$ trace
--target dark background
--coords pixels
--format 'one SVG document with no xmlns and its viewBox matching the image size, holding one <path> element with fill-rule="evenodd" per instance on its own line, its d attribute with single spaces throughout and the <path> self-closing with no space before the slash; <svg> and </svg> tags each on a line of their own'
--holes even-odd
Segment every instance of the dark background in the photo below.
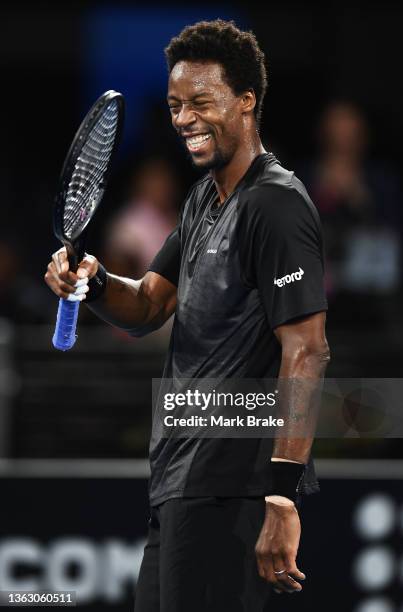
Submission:
<svg viewBox="0 0 403 612">
<path fill-rule="evenodd" d="M 326 107 L 339 101 L 355 105 L 368 128 L 368 143 L 363 164 L 369 176 L 381 175 L 384 188 L 376 196 L 377 209 L 393 211 L 385 222 L 401 246 L 401 196 L 403 97 L 401 78 L 403 4 L 395 2 L 304 2 L 169 4 L 86 2 L 51 3 L 3 3 L 0 9 L 1 130 L 0 165 L 1 222 L 0 227 L 0 455 L 7 464 L 7 476 L 13 478 L 19 460 L 102 458 L 113 460 L 146 457 L 150 416 L 151 377 L 160 375 L 168 336 L 166 331 L 141 340 L 130 339 L 100 323 L 82 306 L 77 344 L 71 353 L 59 354 L 51 345 L 57 302 L 42 280 L 51 255 L 59 246 L 52 235 L 51 212 L 59 174 L 66 150 L 84 114 L 94 99 L 108 88 L 120 89 L 128 101 L 125 134 L 106 198 L 97 214 L 87 250 L 102 258 L 109 221 L 124 208 L 133 176 L 145 158 L 157 156 L 170 160 L 178 180 L 177 210 L 189 185 L 198 177 L 176 140 L 165 103 L 165 73 L 163 48 L 184 25 L 205 18 L 234 18 L 240 27 L 253 30 L 269 61 L 269 88 L 264 107 L 261 135 L 266 148 L 274 151 L 284 165 L 305 180 L 304 171 L 322 156 L 317 130 Z M 399 255 L 397 280 L 389 291 L 334 291 L 329 293 L 328 338 L 332 354 L 329 377 L 401 377 L 403 334 L 401 259 Z M 333 459 L 387 458 L 391 461 L 403 457 L 401 440 L 317 440 L 315 456 Z M 350 522 L 338 523 L 337 507 L 344 503 L 341 488 L 334 495 L 329 487 L 321 507 L 337 536 L 331 547 L 353 535 Z M 395 612 L 402 596 L 401 583 L 388 607 L 359 609 L 360 588 L 350 585 L 342 607 L 361 612 Z M 31 533 L 46 540 L 61 535 L 71 510 L 63 505 L 56 511 L 60 519 L 46 536 L 33 524 Z M 100 504 L 97 511 L 107 527 L 110 515 Z M 45 508 L 52 488 L 40 489 Z M 21 534 L 28 535 L 30 528 L 21 515 Z M 340 549 L 335 556 L 342 568 L 346 558 Z M 325 584 L 330 571 L 324 563 L 321 579 Z M 9 480 L 10 494 L 22 481 Z M 368 493 L 383 487 L 378 483 L 368 484 Z M 323 224 L 331 230 L 333 219 L 324 217 Z M 402 502 L 400 491 L 393 489 L 397 504 Z M 140 492 L 142 508 L 146 506 L 144 490 Z M 395 536 L 401 553 L 401 531 Z M 387 187 L 393 185 L 393 197 L 389 199 Z M 79 486 L 73 496 L 83 500 Z M 85 520 L 77 530 L 85 534 Z M 17 523 L 9 531 L 18 536 Z M 28 498 L 36 496 L 33 485 Z M 122 528 L 122 538 L 131 536 Z"/>
<path fill-rule="evenodd" d="M 344 99 L 357 103 L 369 121 L 371 131 L 370 156 L 391 163 L 399 174 L 403 162 L 401 142 L 403 91 L 399 78 L 403 9 L 398 2 L 368 2 L 363 6 L 353 2 L 333 2 L 315 3 L 281 2 L 266 6 L 237 3 L 231 5 L 206 3 L 191 11 L 187 4 L 165 5 L 153 4 L 150 10 L 155 21 L 178 12 L 177 24 L 191 22 L 191 15 L 207 13 L 206 17 L 233 15 L 241 27 L 253 29 L 269 61 L 269 87 L 263 114 L 262 137 L 267 147 L 272 148 L 286 167 L 293 168 L 303 160 L 314 156 L 316 151 L 315 130 L 321 113 L 327 104 L 335 99 Z M 106 2 L 76 2 L 3 4 L 1 11 L 0 61 L 2 80 L 2 124 L 1 173 L 3 210 L 2 235 L 14 240 L 23 259 L 23 271 L 39 276 L 46 266 L 51 249 L 57 246 L 51 237 L 51 208 L 60 169 L 66 150 L 79 123 L 88 106 L 101 91 L 86 58 L 93 56 L 88 24 L 109 7 Z M 146 154 L 156 152 L 179 158 L 185 189 L 196 177 L 176 143 L 164 97 L 150 98 L 148 89 L 144 113 L 136 114 L 136 108 L 127 107 L 127 120 L 136 136 L 126 133 L 126 146 L 115 169 L 115 180 L 99 218 L 105 217 L 121 204 L 125 170 Z M 143 57 L 127 57 L 127 64 L 121 68 L 127 82 L 137 69 L 147 63 L 147 47 Z M 133 3 L 112 3 L 114 11 L 129 11 L 134 24 L 147 5 Z M 157 39 L 151 27 L 143 36 L 152 42 L 153 54 L 160 54 L 163 66 L 163 48 L 170 38 Z M 114 77 L 105 69 L 110 88 L 117 88 L 123 80 L 121 73 Z M 107 41 L 98 39 L 93 46 L 102 47 Z M 118 38 L 107 46 L 120 48 Z"/>
<path fill-rule="evenodd" d="M 76 591 L 80 611 L 109 610 L 115 612 L 126 612 L 133 609 L 133 599 L 146 533 L 146 523 L 149 515 L 146 500 L 146 480 L 138 478 L 73 478 L 60 472 L 57 476 L 38 478 L 2 478 L 2 520 L 0 524 L 0 566 L 2 590 L 38 589 Z M 270 608 L 274 612 L 309 612 L 325 607 L 330 612 L 337 612 L 341 609 L 356 612 L 400 612 L 402 582 L 399 567 L 402 551 L 402 526 L 398 516 L 401 509 L 401 486 L 399 481 L 388 478 L 362 480 L 323 478 L 321 496 L 307 497 L 301 510 L 303 531 L 297 565 L 308 576 L 301 594 L 274 596 Z"/>
</svg>

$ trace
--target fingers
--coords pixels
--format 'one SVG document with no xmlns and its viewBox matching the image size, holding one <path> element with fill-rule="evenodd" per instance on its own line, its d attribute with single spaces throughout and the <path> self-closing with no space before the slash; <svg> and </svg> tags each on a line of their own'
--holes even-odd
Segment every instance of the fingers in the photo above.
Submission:
<svg viewBox="0 0 403 612">
<path fill-rule="evenodd" d="M 96 258 L 91 255 L 86 254 L 79 266 L 77 273 L 70 271 L 67 252 L 64 246 L 52 255 L 52 260 L 49 264 L 45 276 L 45 281 L 50 288 L 57 296 L 70 301 L 83 301 L 89 289 L 88 282 L 96 273 L 98 269 L 98 262 Z"/>
<path fill-rule="evenodd" d="M 88 278 L 82 279 L 78 279 L 72 272 L 68 280 L 69 282 L 64 281 L 57 273 L 55 268 L 55 264 L 52 262 L 48 265 L 48 269 L 44 277 L 45 281 L 49 287 L 57 296 L 70 301 L 81 301 L 85 299 L 85 296 L 89 289 L 88 282 Z"/>
<path fill-rule="evenodd" d="M 274 591 L 279 594 L 284 592 L 291 593 L 302 591 L 302 586 L 297 580 L 303 580 L 307 577 L 296 567 L 295 560 L 291 560 L 279 553 L 274 554 L 268 553 L 264 553 L 257 551 L 257 557 L 258 571 L 260 576 L 267 581 L 272 584 Z M 275 572 L 282 572 L 276 574 Z"/>
<path fill-rule="evenodd" d="M 45 281 L 49 287 L 57 296 L 67 299 L 70 294 L 74 293 L 75 289 L 73 280 L 71 284 L 62 280 L 59 276 L 56 269 L 56 265 L 53 260 L 48 266 L 47 271 L 44 277 Z"/>
<path fill-rule="evenodd" d="M 273 570 L 274 578 L 276 581 L 276 588 L 289 593 L 298 592 L 302 590 L 302 587 L 293 576 L 291 568 L 292 566 L 284 557 L 280 560 L 273 559 Z M 300 570 L 296 571 L 303 576 L 305 575 L 298 571 Z M 274 572 L 276 572 L 283 572 L 280 574 Z"/>
<path fill-rule="evenodd" d="M 302 581 L 306 579 L 306 575 L 298 569 L 294 561 L 294 562 L 288 563 L 286 562 L 287 568 L 288 566 L 287 573 L 287 574 L 296 580 L 302 580 Z"/>
<path fill-rule="evenodd" d="M 72 272 L 69 271 L 69 264 L 67 252 L 65 247 L 62 247 L 52 255 L 52 260 L 55 266 L 55 270 L 60 277 L 67 282 L 71 281 L 73 278 L 77 280 L 75 276 L 71 277 Z M 92 278 L 96 273 L 98 269 L 98 261 L 94 256 L 86 253 L 77 270 L 77 278 Z"/>
<path fill-rule="evenodd" d="M 78 278 L 76 274 L 68 270 L 65 272 L 58 272 L 56 265 L 53 261 L 48 265 L 48 270 L 55 280 L 57 282 L 59 282 L 67 286 L 63 288 L 65 291 L 69 291 L 73 290 L 78 280 Z"/>
<path fill-rule="evenodd" d="M 86 253 L 84 257 L 80 263 L 78 268 L 77 273 L 78 278 L 83 279 L 90 279 L 97 274 L 98 267 L 98 263 L 97 259 L 93 256 Z"/>
<path fill-rule="evenodd" d="M 67 253 L 66 248 L 62 247 L 52 255 L 52 259 L 55 266 L 56 271 L 58 275 L 65 274 L 69 271 L 69 265 Z"/>
</svg>

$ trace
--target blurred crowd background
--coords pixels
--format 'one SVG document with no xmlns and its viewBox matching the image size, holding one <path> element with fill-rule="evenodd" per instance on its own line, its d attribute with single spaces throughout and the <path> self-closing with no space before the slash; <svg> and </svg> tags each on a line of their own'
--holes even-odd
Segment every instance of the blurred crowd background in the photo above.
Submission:
<svg viewBox="0 0 403 612">
<path fill-rule="evenodd" d="M 347 5 L 286 2 L 266 6 L 233 4 L 150 6 L 141 3 L 63 2 L 56 3 L 3 5 L 0 63 L 2 67 L 3 113 L 0 175 L 3 213 L 0 231 L 0 312 L 4 352 L 4 375 L 8 397 L 7 435 L 0 450 L 5 456 L 75 456 L 78 452 L 93 456 L 144 456 L 147 451 L 149 404 L 147 381 L 160 373 L 170 327 L 139 342 L 101 324 L 84 306 L 80 312 L 79 339 L 72 355 L 55 354 L 50 341 L 58 301 L 42 281 L 51 254 L 59 247 L 52 233 L 52 204 L 63 159 L 76 128 L 92 102 L 106 89 L 121 90 L 127 100 L 126 130 L 109 189 L 94 224 L 87 250 L 95 254 L 111 272 L 139 279 L 175 224 L 186 190 L 200 175 L 193 169 L 172 127 L 165 98 L 167 77 L 163 48 L 186 24 L 218 17 L 233 19 L 241 28 L 253 30 L 268 59 L 269 87 L 264 107 L 261 135 L 266 149 L 273 151 L 286 168 L 293 169 L 304 182 L 322 217 L 326 254 L 326 284 L 329 304 L 328 335 L 333 355 L 328 377 L 400 377 L 403 339 L 402 268 L 402 167 L 401 136 L 403 93 L 396 81 L 403 9 L 398 3 Z M 319 454 L 345 453 L 392 456 L 402 456 L 401 445 L 388 441 L 362 445 L 318 444 Z M 124 370 L 130 373 L 131 393 L 122 393 L 121 413 L 116 406 Z M 87 441 L 85 424 L 95 419 L 99 436 Z M 75 419 L 72 415 L 69 394 L 80 396 Z M 105 405 L 101 419 L 99 401 Z M 117 434 L 111 441 L 111 427 Z"/>
<path fill-rule="evenodd" d="M 403 203 L 402 166 L 403 91 L 399 82 L 402 43 L 403 5 L 397 2 L 337 3 L 290 2 L 151 4 L 140 2 L 60 2 L 54 3 L 3 3 L 0 14 L 0 57 L 2 92 L 0 167 L 1 204 L 0 245 L 0 457 L 7 459 L 146 458 L 150 420 L 151 378 L 160 376 L 171 324 L 149 337 L 137 341 L 99 322 L 86 308 L 81 306 L 78 343 L 70 354 L 58 354 L 50 344 L 58 301 L 42 281 L 50 256 L 59 246 L 52 234 L 52 205 L 63 158 L 78 125 L 92 102 L 106 89 L 117 89 L 126 96 L 127 114 L 125 134 L 107 194 L 94 223 L 87 251 L 96 255 L 111 272 L 139 279 L 173 227 L 188 187 L 200 176 L 192 167 L 173 130 L 165 100 L 167 76 L 163 48 L 186 25 L 202 19 L 234 19 L 241 28 L 253 30 L 268 60 L 269 86 L 264 108 L 261 132 L 263 144 L 304 182 L 322 218 L 326 255 L 326 284 L 329 306 L 327 330 L 333 358 L 327 373 L 331 377 L 401 377 L 403 346 L 403 290 L 402 263 Z M 402 441 L 362 439 L 316 441 L 316 456 L 324 458 L 403 458 Z M 368 612 L 389 612 L 396 608 L 368 608 Z"/>
</svg>

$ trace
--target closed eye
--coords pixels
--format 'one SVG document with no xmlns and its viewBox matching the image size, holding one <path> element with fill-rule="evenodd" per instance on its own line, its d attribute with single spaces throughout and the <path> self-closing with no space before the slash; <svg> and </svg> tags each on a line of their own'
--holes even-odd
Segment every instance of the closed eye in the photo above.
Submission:
<svg viewBox="0 0 403 612">
<path fill-rule="evenodd" d="M 191 103 L 191 107 L 196 108 L 204 108 L 210 104 L 210 102 L 208 101 L 193 101 L 195 102 Z M 171 112 L 178 113 L 182 105 L 175 103 L 174 104 L 170 104 L 168 105 Z"/>
<path fill-rule="evenodd" d="M 194 106 L 200 108 L 200 107 L 204 107 L 208 105 L 210 103 L 207 101 L 196 101 L 195 103 L 194 101 Z"/>
</svg>

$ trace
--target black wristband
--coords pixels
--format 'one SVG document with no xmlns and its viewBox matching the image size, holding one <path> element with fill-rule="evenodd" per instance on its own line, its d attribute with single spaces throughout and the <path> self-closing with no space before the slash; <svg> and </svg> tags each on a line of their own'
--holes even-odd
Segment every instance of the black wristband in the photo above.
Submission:
<svg viewBox="0 0 403 612">
<path fill-rule="evenodd" d="M 99 262 L 97 272 L 95 276 L 90 279 L 88 283 L 89 289 L 86 295 L 85 302 L 91 302 L 97 299 L 105 292 L 107 285 L 107 272 L 105 268 Z"/>
<path fill-rule="evenodd" d="M 307 465 L 298 463 L 286 461 L 270 461 L 270 471 L 269 492 L 265 495 L 277 495 L 286 497 L 295 502 L 300 494 Z"/>
</svg>

